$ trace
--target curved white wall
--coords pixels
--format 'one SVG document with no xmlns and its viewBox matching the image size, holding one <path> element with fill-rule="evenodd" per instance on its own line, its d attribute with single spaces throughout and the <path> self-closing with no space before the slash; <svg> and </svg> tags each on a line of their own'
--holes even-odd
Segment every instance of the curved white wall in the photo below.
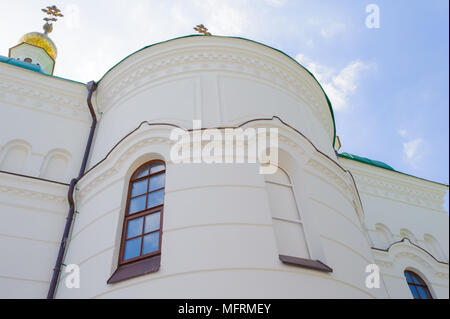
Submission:
<svg viewBox="0 0 450 319">
<path fill-rule="evenodd" d="M 278 128 L 280 136 L 281 161 L 296 177 L 296 195 L 300 203 L 312 248 L 312 259 L 319 259 L 333 269 L 332 274 L 285 265 L 279 260 L 264 177 L 258 173 L 259 164 L 174 164 L 169 159 L 170 148 L 174 143 L 167 138 L 172 127 L 165 125 L 153 126 L 145 125 L 129 136 L 113 150 L 107 158 L 88 173 L 78 184 L 76 199 L 77 218 L 64 264 L 79 264 L 81 276 L 81 289 L 69 289 L 60 283 L 57 298 L 99 297 L 106 298 L 148 298 L 243 297 L 332 298 L 338 296 L 344 298 L 365 298 L 386 297 L 384 288 L 372 291 L 365 287 L 365 268 L 373 259 L 360 223 L 362 217 L 353 204 L 356 194 L 352 191 L 349 175 L 327 157 L 317 152 L 307 140 L 277 120 L 248 124 Z M 157 272 L 110 285 L 105 283 L 117 267 L 128 181 L 135 168 L 154 157 L 167 161 L 166 174 L 166 191 L 163 227 L 161 269 Z M 64 283 L 64 275 L 60 282 Z"/>
<path fill-rule="evenodd" d="M 192 120 L 202 120 L 203 127 L 214 127 L 237 126 L 247 121 L 260 118 L 271 118 L 276 115 L 308 137 L 320 150 L 335 158 L 333 147 L 334 127 L 332 116 L 325 95 L 318 84 L 310 74 L 292 59 L 273 49 L 247 40 L 214 36 L 208 37 L 194 36 L 161 43 L 134 53 L 112 69 L 100 82 L 95 96 L 96 106 L 101 115 L 95 145 L 90 162 L 92 166 L 104 157 L 115 144 L 144 121 L 152 123 L 169 123 L 192 129 Z"/>
</svg>

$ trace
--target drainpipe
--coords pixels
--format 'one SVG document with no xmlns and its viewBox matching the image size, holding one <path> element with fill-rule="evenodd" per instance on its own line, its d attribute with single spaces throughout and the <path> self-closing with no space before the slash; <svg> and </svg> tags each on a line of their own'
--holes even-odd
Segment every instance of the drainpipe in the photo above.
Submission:
<svg viewBox="0 0 450 319">
<path fill-rule="evenodd" d="M 78 177 L 72 179 L 69 186 L 68 195 L 69 210 L 62 238 L 58 255 L 54 269 L 47 297 L 47 299 L 53 299 L 61 270 L 64 256 L 66 252 L 68 238 L 71 228 L 75 210 L 75 208 L 73 196 L 76 184 L 84 174 L 89 156 L 97 123 L 97 119 L 91 100 L 93 92 L 97 89 L 97 84 L 93 81 L 86 84 L 88 91 L 87 102 L 92 119 L 92 123 L 82 162 Z"/>
</svg>

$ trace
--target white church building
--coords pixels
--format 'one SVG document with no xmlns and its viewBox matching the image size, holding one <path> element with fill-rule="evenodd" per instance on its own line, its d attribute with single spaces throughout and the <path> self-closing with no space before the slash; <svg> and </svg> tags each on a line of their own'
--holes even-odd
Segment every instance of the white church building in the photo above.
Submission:
<svg viewBox="0 0 450 319">
<path fill-rule="evenodd" d="M 442 206 L 449 186 L 399 172 L 385 163 L 340 152 L 332 106 L 320 84 L 308 70 L 279 50 L 248 39 L 207 35 L 191 35 L 151 45 L 129 55 L 110 69 L 100 80 L 86 84 L 53 76 L 57 52 L 46 27 L 45 33 L 34 32 L 24 35 L 6 56 L 0 56 L 0 298 L 419 298 L 449 298 L 449 216 Z M 228 129 L 242 130 L 277 129 L 277 157 L 275 174 L 260 174 L 263 163 L 252 161 L 250 152 L 236 155 L 236 160 L 209 163 L 198 158 L 190 163 L 173 161 L 172 151 L 177 142 L 171 136 L 175 129 L 189 137 L 211 128 L 218 136 Z M 202 130 L 194 130 L 194 120 L 201 121 Z"/>
</svg>

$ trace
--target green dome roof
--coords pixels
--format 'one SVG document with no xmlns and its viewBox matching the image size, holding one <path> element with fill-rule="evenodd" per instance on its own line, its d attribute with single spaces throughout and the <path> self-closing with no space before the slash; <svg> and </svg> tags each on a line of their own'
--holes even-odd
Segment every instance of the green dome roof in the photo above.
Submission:
<svg viewBox="0 0 450 319">
<path fill-rule="evenodd" d="M 362 157 L 348 153 L 344 152 L 340 154 L 339 155 L 339 156 L 347 159 L 353 160 L 367 164 L 381 168 L 393 171 L 396 171 L 392 167 L 385 163 L 380 161 L 374 160 L 368 158 Z"/>
</svg>

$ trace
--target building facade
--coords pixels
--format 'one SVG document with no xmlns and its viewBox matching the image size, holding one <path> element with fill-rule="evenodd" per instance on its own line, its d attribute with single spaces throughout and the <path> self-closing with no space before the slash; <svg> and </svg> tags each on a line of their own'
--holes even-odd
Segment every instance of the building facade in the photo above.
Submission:
<svg viewBox="0 0 450 319">
<path fill-rule="evenodd" d="M 198 35 L 170 40 L 147 47 L 130 55 L 112 68 L 93 86 L 52 76 L 54 63 L 43 53 L 47 47 L 25 40 L 0 62 L 0 298 L 46 298 L 52 285 L 55 298 L 449 298 L 449 219 L 443 205 L 448 186 L 400 173 L 385 164 L 338 151 L 333 111 L 327 96 L 312 74 L 284 53 L 259 43 L 240 38 Z M 176 142 L 170 136 L 176 128 L 193 137 L 193 120 L 201 120 L 202 128 L 210 128 L 220 135 L 228 128 L 245 130 L 263 128 L 278 130 L 278 166 L 275 174 L 260 174 L 260 163 L 246 160 L 242 163 L 176 163 L 171 153 Z M 32 61 L 38 54 L 46 58 L 47 70 Z M 56 267 L 56 283 L 52 278 L 55 262 L 62 251 L 61 268 Z M 74 212 L 68 235 L 64 237 L 68 213 Z M 79 288 L 71 286 L 71 276 L 79 273 Z"/>
</svg>

